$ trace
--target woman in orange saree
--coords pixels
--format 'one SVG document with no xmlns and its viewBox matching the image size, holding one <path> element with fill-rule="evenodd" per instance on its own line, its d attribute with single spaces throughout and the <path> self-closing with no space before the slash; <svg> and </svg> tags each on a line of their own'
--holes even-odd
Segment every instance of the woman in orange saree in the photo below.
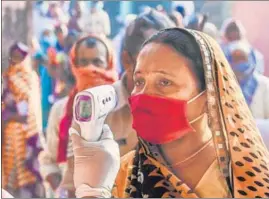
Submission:
<svg viewBox="0 0 269 199">
<path fill-rule="evenodd" d="M 218 44 L 210 37 L 200 32 L 183 29 L 174 28 L 160 31 L 149 39 L 144 45 L 138 57 L 134 73 L 135 88 L 130 99 L 131 107 L 134 120 L 133 126 L 136 130 L 139 138 L 139 148 L 122 158 L 121 165 L 112 193 L 113 197 L 126 198 L 164 198 L 168 197 L 183 198 L 225 198 L 229 197 L 242 198 L 262 198 L 269 197 L 269 172 L 268 159 L 269 155 L 246 103 L 234 74 Z M 84 158 L 89 151 L 90 143 L 82 145 L 78 140 L 76 135 L 72 135 L 75 158 L 75 183 L 77 188 L 84 184 L 88 185 L 84 193 L 105 188 L 110 191 L 110 187 L 100 187 L 107 180 L 102 180 L 106 171 L 108 176 L 117 169 L 103 170 L 99 180 L 97 173 L 93 180 L 88 174 L 87 167 L 91 168 L 95 165 Z M 112 150 L 104 146 L 103 152 L 107 154 Z M 79 196 L 86 197 L 91 195 L 81 194 Z M 110 162 L 114 156 L 110 153 Z"/>
<path fill-rule="evenodd" d="M 181 54 L 192 56 L 195 51 L 188 50 L 188 46 L 193 41 L 201 53 L 201 62 L 198 61 L 198 56 L 192 58 L 195 68 L 191 67 L 193 75 L 198 78 L 199 64 L 203 65 L 204 89 L 205 95 L 203 94 L 187 105 L 187 109 L 191 110 L 192 106 L 203 115 L 201 119 L 199 114 L 194 117 L 187 111 L 189 121 L 198 116 L 198 120 L 190 124 L 193 130 L 180 138 L 173 144 L 153 144 L 140 137 L 140 148 L 123 159 L 114 190 L 115 196 L 122 197 L 181 197 L 185 198 L 210 197 L 216 197 L 220 198 L 229 197 L 241 198 L 248 197 L 269 197 L 269 181 L 268 152 L 262 140 L 258 130 L 245 101 L 235 76 L 219 46 L 213 39 L 199 32 L 183 29 L 170 29 L 153 36 L 144 46 L 137 61 L 136 72 L 142 72 L 146 69 L 143 64 L 150 63 L 144 61 L 144 56 L 147 52 L 147 59 L 156 64 L 150 57 L 154 58 L 158 53 L 153 47 L 160 48 L 160 52 L 166 52 L 172 54 L 177 51 L 175 42 L 181 40 L 187 43 Z M 132 95 L 150 91 L 154 93 L 149 87 L 141 92 L 140 85 L 141 77 L 137 74 L 134 78 L 137 83 Z M 178 158 L 187 151 L 191 152 L 183 158 Z M 176 73 L 177 78 L 185 79 L 180 73 Z M 198 138 L 202 135 L 203 139 L 191 139 L 199 134 Z M 178 65 L 184 67 L 183 59 Z M 179 145 L 185 146 L 182 153 Z M 170 62 L 166 58 L 166 63 L 171 66 Z M 165 85 L 172 81 L 168 78 Z M 203 128 L 199 128 L 199 124 L 203 124 Z M 188 86 L 192 81 L 186 81 Z M 187 72 L 182 74 L 187 77 Z M 185 89 L 183 83 L 181 89 Z M 153 67 L 146 70 L 151 71 Z M 198 84 L 198 88 L 203 86 Z"/>
<path fill-rule="evenodd" d="M 15 197 L 22 197 L 26 198 L 39 197 L 43 197 L 43 186 L 40 174 L 39 173 L 39 164 L 37 158 L 39 153 L 42 149 L 39 136 L 42 130 L 41 121 L 41 112 L 39 87 L 37 74 L 32 70 L 28 53 L 27 47 L 20 43 L 16 43 L 11 47 L 10 54 L 10 65 L 4 75 L 4 89 L 2 97 L 3 103 L 2 112 L 3 136 L 2 148 L 3 188 L 10 192 Z"/>
</svg>

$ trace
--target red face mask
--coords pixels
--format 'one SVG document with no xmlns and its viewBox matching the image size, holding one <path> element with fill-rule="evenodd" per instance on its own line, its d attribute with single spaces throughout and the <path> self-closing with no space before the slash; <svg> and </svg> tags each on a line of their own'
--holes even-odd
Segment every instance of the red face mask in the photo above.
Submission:
<svg viewBox="0 0 269 199">
<path fill-rule="evenodd" d="M 187 116 L 187 104 L 193 101 L 202 95 L 205 92 L 203 92 L 198 95 L 192 99 L 188 101 L 184 100 L 180 100 L 170 99 L 147 95 L 143 94 L 132 96 L 129 99 L 133 116 L 133 127 L 137 132 L 138 136 L 147 141 L 153 144 L 164 144 L 173 141 L 182 137 L 188 133 L 194 130 L 190 124 L 200 119 L 203 114 L 190 122 L 188 121 Z"/>
</svg>

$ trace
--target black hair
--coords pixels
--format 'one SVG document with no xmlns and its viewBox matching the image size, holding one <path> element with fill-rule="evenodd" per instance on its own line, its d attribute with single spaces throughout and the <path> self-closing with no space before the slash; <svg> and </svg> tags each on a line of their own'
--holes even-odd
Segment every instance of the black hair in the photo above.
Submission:
<svg viewBox="0 0 269 199">
<path fill-rule="evenodd" d="M 144 34 L 145 31 L 151 29 L 160 30 L 162 29 L 175 27 L 175 26 L 174 22 L 170 20 L 168 16 L 155 10 L 156 9 L 151 9 L 147 12 L 143 13 L 137 17 L 134 21 L 130 23 L 126 30 L 124 38 L 123 50 L 127 51 L 129 55 L 133 57 L 133 58 L 137 55 L 140 50 L 142 45 L 147 38 Z"/>
<path fill-rule="evenodd" d="M 59 25 L 54 28 L 54 32 L 55 34 L 59 33 L 63 33 L 63 28 L 65 28 L 60 25 Z"/>
<path fill-rule="evenodd" d="M 160 31 L 147 40 L 143 45 L 143 47 L 148 44 L 153 42 L 158 43 L 162 43 L 167 45 L 173 48 L 177 52 L 182 55 L 189 59 L 192 63 L 190 67 L 199 82 L 199 86 L 201 91 L 205 90 L 205 78 L 204 73 L 203 62 L 201 53 L 200 48 L 197 42 L 193 36 L 190 33 L 183 29 L 177 28 L 170 28 L 172 29 L 167 29 Z"/>
<path fill-rule="evenodd" d="M 94 48 L 100 43 L 106 48 L 107 52 L 107 58 L 109 53 L 109 52 L 107 47 L 105 43 L 102 41 L 94 37 L 89 37 L 91 36 L 87 37 L 86 37 L 80 40 L 76 43 L 75 54 L 77 54 L 77 52 L 80 46 L 83 45 L 87 47 L 88 48 Z"/>
<path fill-rule="evenodd" d="M 177 5 L 179 6 L 176 6 L 175 10 L 181 14 L 183 18 L 186 16 L 186 12 L 185 8 L 181 5 Z"/>
<path fill-rule="evenodd" d="M 235 31 L 240 33 L 240 29 L 237 23 L 235 22 L 237 21 L 232 21 L 227 27 L 225 33 L 226 35 L 231 32 Z"/>
<path fill-rule="evenodd" d="M 80 40 L 76 43 L 75 50 L 75 58 L 78 54 L 78 49 L 79 49 L 81 45 L 86 46 L 88 48 L 94 48 L 98 46 L 98 44 L 100 44 L 104 46 L 106 50 L 106 59 L 108 62 L 109 58 L 110 55 L 108 54 L 110 53 L 108 47 L 106 43 L 99 39 L 92 36 L 87 36 L 89 37 L 86 37 Z"/>
<path fill-rule="evenodd" d="M 29 53 L 29 50 L 28 45 L 27 47 L 24 43 L 20 42 L 16 42 L 10 47 L 9 52 L 9 59 L 10 61 L 13 54 L 15 51 L 19 51 L 21 55 L 25 58 Z"/>
</svg>

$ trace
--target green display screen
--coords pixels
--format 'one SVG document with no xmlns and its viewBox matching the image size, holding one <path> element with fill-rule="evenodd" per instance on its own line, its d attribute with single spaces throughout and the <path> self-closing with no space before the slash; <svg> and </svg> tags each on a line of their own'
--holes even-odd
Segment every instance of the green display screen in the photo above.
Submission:
<svg viewBox="0 0 269 199">
<path fill-rule="evenodd" d="M 82 100 L 81 102 L 80 100 L 79 107 L 79 117 L 85 119 L 89 119 L 87 118 L 91 117 L 92 113 L 92 109 L 91 100 Z"/>
</svg>

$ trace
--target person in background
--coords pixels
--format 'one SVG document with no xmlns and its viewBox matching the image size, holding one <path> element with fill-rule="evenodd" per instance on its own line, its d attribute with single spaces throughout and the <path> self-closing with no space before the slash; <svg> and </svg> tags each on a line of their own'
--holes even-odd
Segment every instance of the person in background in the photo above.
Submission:
<svg viewBox="0 0 269 199">
<path fill-rule="evenodd" d="M 206 22 L 204 25 L 203 29 L 202 31 L 207 34 L 213 38 L 217 41 L 219 42 L 219 32 L 217 28 L 214 24 L 210 22 Z"/>
<path fill-rule="evenodd" d="M 56 2 L 49 2 L 48 9 L 47 13 L 46 14 L 47 17 L 52 18 L 57 18 L 58 16 L 57 10 L 58 6 Z"/>
<path fill-rule="evenodd" d="M 3 188 L 9 192 L 15 197 L 24 198 L 31 198 L 44 197 L 44 189 L 39 171 L 38 155 L 42 149 L 41 141 L 42 137 L 41 107 L 40 104 L 40 91 L 38 77 L 35 71 L 32 69 L 28 47 L 19 42 L 11 46 L 9 55 L 10 57 L 10 63 L 8 69 L 4 75 L 4 91 L 2 97 L 4 107 L 2 109 L 2 123 L 4 127 L 2 134 L 2 165 L 3 171 L 2 175 L 3 179 Z"/>
<path fill-rule="evenodd" d="M 37 52 L 41 50 L 41 48 L 37 37 L 33 36 L 31 40 L 30 47 L 30 51 L 31 55 L 33 55 Z"/>
<path fill-rule="evenodd" d="M 70 129 L 75 159 L 74 183 L 76 187 L 76 196 L 80 198 L 108 198 L 112 197 L 119 198 L 223 198 L 268 197 L 268 170 L 269 154 L 264 144 L 243 96 L 237 81 L 221 49 L 215 40 L 200 32 L 186 29 L 172 28 L 160 31 L 145 42 L 137 58 L 134 73 L 135 86 L 129 99 L 133 117 L 133 125 L 139 138 L 139 147 L 122 158 L 120 165 L 118 148 L 109 129 L 104 124 L 102 138 L 96 142 L 85 141 L 81 136 L 78 125 L 74 122 Z"/>
<path fill-rule="evenodd" d="M 262 54 L 250 44 L 247 39 L 246 35 L 246 31 L 242 23 L 238 20 L 231 18 L 227 18 L 223 23 L 221 29 L 222 38 L 221 45 L 223 50 L 226 55 L 229 54 L 228 49 L 229 43 L 242 40 L 249 43 L 250 46 L 251 46 L 251 56 L 253 57 L 252 59 L 254 60 L 256 67 L 255 69 L 261 74 L 264 74 L 264 59 Z"/>
<path fill-rule="evenodd" d="M 47 18 L 48 18 L 54 21 L 54 24 L 67 24 L 68 20 L 68 17 L 66 13 L 64 13 L 63 8 L 61 6 L 59 1 L 53 1 L 51 2 L 47 2 L 48 4 L 48 10 L 46 14 Z"/>
<path fill-rule="evenodd" d="M 132 21 L 136 19 L 137 15 L 131 14 L 126 15 L 128 16 L 122 17 L 124 16 L 118 16 L 117 18 L 119 23 L 121 23 L 123 27 L 122 27 L 118 33 L 113 39 L 113 44 L 116 54 L 116 67 L 120 77 L 121 77 L 124 72 L 124 69 L 121 62 L 121 55 L 123 47 L 123 43 L 126 29 Z M 124 21 L 123 19 L 124 18 Z"/>
<path fill-rule="evenodd" d="M 68 22 L 68 26 L 67 24 L 69 31 L 70 31 L 74 30 L 78 32 L 82 32 L 81 28 L 79 26 L 78 21 L 80 18 L 82 14 L 82 11 L 81 6 L 84 6 L 80 4 L 82 3 L 78 1 L 71 1 L 70 4 L 69 10 L 70 18 Z"/>
<path fill-rule="evenodd" d="M 68 30 L 66 26 L 61 24 L 62 25 L 59 25 L 55 26 L 54 30 L 54 34 L 56 37 L 56 41 L 55 45 L 52 46 L 52 45 L 47 49 L 46 53 L 48 57 L 48 68 L 52 70 L 52 69 L 57 67 L 62 60 L 63 55 L 64 57 L 65 40 L 67 36 L 68 32 Z M 51 70 L 51 75 L 54 76 L 55 76 L 52 71 Z"/>
<path fill-rule="evenodd" d="M 64 51 L 66 55 L 69 55 L 69 53 L 71 49 L 74 44 L 78 39 L 80 34 L 75 30 L 70 30 L 69 29 L 68 34 L 65 39 Z"/>
<path fill-rule="evenodd" d="M 32 44 L 31 48 L 32 52 L 31 51 L 32 59 L 33 69 L 36 71 L 39 77 L 40 78 L 43 69 L 47 63 L 47 57 L 46 55 L 41 48 L 41 47 L 37 39 L 37 38 L 34 37 L 32 40 Z"/>
<path fill-rule="evenodd" d="M 35 53 L 33 57 L 33 68 L 37 73 L 40 78 L 41 78 L 42 74 L 42 73 L 44 69 L 47 64 L 47 56 L 41 51 L 39 51 Z"/>
<path fill-rule="evenodd" d="M 173 11 L 169 14 L 168 13 L 169 18 L 176 24 L 176 27 L 183 28 L 184 26 L 183 22 L 183 18 L 181 14 L 179 12 Z"/>
<path fill-rule="evenodd" d="M 191 15 L 188 21 L 186 28 L 200 31 L 203 31 L 205 23 L 206 23 L 208 19 L 207 15 L 201 14 L 194 14 L 192 15 Z"/>
<path fill-rule="evenodd" d="M 51 71 L 51 65 L 47 56 L 42 56 L 41 58 L 42 60 L 46 59 L 46 65 L 40 65 L 43 66 L 40 72 L 41 76 L 40 75 L 41 93 L 41 97 L 42 117 L 42 124 L 44 135 L 46 132 L 48 116 L 50 111 L 50 109 L 53 103 L 53 101 L 51 98 L 52 94 L 53 95 L 55 88 L 55 76 Z"/>
<path fill-rule="evenodd" d="M 78 36 L 78 35 L 74 34 L 76 33 L 67 35 L 64 39 L 64 45 L 61 51 L 57 52 L 56 48 L 52 47 L 48 48 L 47 53 L 47 61 L 45 66 L 41 72 L 41 76 L 42 106 L 42 110 L 43 130 L 45 134 L 46 131 L 48 120 L 49 113 L 52 106 L 57 100 L 59 98 L 66 95 L 68 91 L 68 87 L 66 87 L 65 80 L 61 77 L 65 76 L 63 72 L 67 67 L 69 60 L 68 56 L 66 54 L 73 43 L 77 40 Z"/>
<path fill-rule="evenodd" d="M 49 115 L 48 120 L 48 124 L 46 132 L 46 142 L 44 151 L 41 152 L 39 156 L 40 166 L 40 171 L 44 180 L 46 183 L 46 191 L 47 197 L 59 197 L 59 193 L 56 191 L 60 183 L 62 178 L 62 174 L 64 173 L 65 169 L 65 164 L 57 164 L 57 154 L 58 146 L 59 138 L 58 140 L 59 134 L 59 126 L 60 122 L 64 115 L 65 107 L 68 100 L 68 96 L 64 96 L 57 100 L 52 106 Z M 66 93 L 71 91 L 75 84 L 75 80 L 72 74 L 70 65 L 65 66 L 61 72 L 61 76 L 65 84 Z"/>
<path fill-rule="evenodd" d="M 167 13 L 164 7 L 160 4 L 156 6 L 156 10 L 164 14 L 168 14 Z"/>
<path fill-rule="evenodd" d="M 193 15 L 195 14 L 195 8 L 194 1 L 173 1 L 171 2 L 172 4 L 172 10 L 177 12 L 181 14 L 183 18 L 183 22 L 185 28 L 186 27 L 189 21 L 189 18 Z"/>
<path fill-rule="evenodd" d="M 121 78 L 120 82 L 123 98 L 125 99 L 126 103 L 122 108 L 117 111 L 110 114 L 107 118 L 107 123 L 115 134 L 114 136 L 116 140 L 120 146 L 120 151 L 121 157 L 127 153 L 131 150 L 135 148 L 137 144 L 137 138 L 135 132 L 132 127 L 132 118 L 128 101 L 128 98 L 133 88 L 133 75 L 134 67 L 136 63 L 136 59 L 139 51 L 144 41 L 157 31 L 162 29 L 171 27 L 175 27 L 175 25 L 167 16 L 167 15 L 159 12 L 154 9 L 151 9 L 138 16 L 135 20 L 130 23 L 126 29 L 124 38 L 123 43 L 123 47 L 121 53 L 121 63 L 124 68 L 124 72 Z"/>
<path fill-rule="evenodd" d="M 68 23 L 68 28 L 70 31 L 74 30 L 78 32 L 82 32 L 82 30 L 79 25 L 78 22 L 81 16 L 81 11 L 73 11 Z"/>
<path fill-rule="evenodd" d="M 49 99 L 49 96 L 54 92 L 54 88 L 55 84 L 53 77 L 49 72 L 49 68 L 51 60 L 50 54 L 51 55 L 55 50 L 56 38 L 54 34 L 53 27 L 51 24 L 47 24 L 43 25 L 45 26 L 43 31 L 39 39 L 39 41 L 40 49 L 36 51 L 33 57 L 34 67 L 35 70 L 37 70 L 40 78 L 41 93 L 41 97 L 42 119 L 42 124 L 44 135 L 46 131 L 46 130 L 48 115 L 52 104 L 51 103 Z"/>
<path fill-rule="evenodd" d="M 70 59 L 71 71 L 74 76 L 76 84 L 70 91 L 70 95 L 57 102 L 50 114 L 49 123 L 47 133 L 47 152 L 43 154 L 40 158 L 43 170 L 43 176 L 50 184 L 54 191 L 61 195 L 62 190 L 67 190 L 71 193 L 73 186 L 72 171 L 65 167 L 68 163 L 67 158 L 72 159 L 72 147 L 68 147 L 68 130 L 71 123 L 73 114 L 72 109 L 74 97 L 76 93 L 90 87 L 93 87 L 99 85 L 110 84 L 117 80 L 117 75 L 114 60 L 114 55 L 109 41 L 104 37 L 100 37 L 96 35 L 89 35 L 82 38 L 77 41 L 72 48 L 70 54 Z M 57 192 L 56 190 L 59 185 L 61 178 L 63 178 L 60 188 Z M 73 194 L 69 195 L 70 198 Z"/>
<path fill-rule="evenodd" d="M 175 7 L 175 11 L 176 11 L 180 14 L 182 14 L 180 15 L 184 18 L 186 16 L 186 12 L 184 6 L 183 5 L 179 5 Z"/>
<path fill-rule="evenodd" d="M 64 51 L 65 41 L 66 36 L 68 35 L 68 30 L 66 26 L 62 24 L 58 25 L 57 25 L 54 30 L 54 33 L 57 39 L 55 46 L 55 48 L 57 52 L 61 52 Z"/>
<path fill-rule="evenodd" d="M 53 31 L 54 29 L 52 25 L 48 24 L 49 25 L 45 25 L 44 29 L 41 34 L 39 38 L 39 42 L 41 49 L 44 54 L 47 54 L 48 49 L 51 47 L 55 47 L 56 42 L 56 38 L 54 33 Z"/>
<path fill-rule="evenodd" d="M 47 68 L 50 75 L 54 80 L 54 93 L 49 96 L 51 104 L 53 104 L 61 95 L 65 95 L 65 85 L 66 85 L 61 77 L 63 76 L 63 69 L 68 62 L 68 57 L 66 54 L 65 50 L 69 47 L 70 43 L 74 43 L 76 39 L 76 35 L 73 35 L 73 39 L 70 35 L 68 37 L 68 30 L 66 26 L 64 25 L 58 25 L 57 27 L 56 25 L 54 32 L 56 36 L 57 40 L 55 47 L 50 47 L 47 52 L 48 56 L 48 63 Z"/>
<path fill-rule="evenodd" d="M 262 75 L 258 73 L 255 69 L 256 65 L 251 54 L 252 49 L 248 42 L 240 41 L 236 41 L 229 44 L 229 54 L 228 59 L 235 74 L 237 78 L 242 91 L 246 101 L 251 111 L 253 116 L 256 120 L 257 125 L 259 129 L 267 147 L 269 150 L 269 108 L 268 104 L 269 100 L 269 78 Z"/>
<path fill-rule="evenodd" d="M 91 1 L 90 7 L 90 11 L 84 14 L 79 20 L 79 26 L 85 34 L 88 34 L 92 33 L 97 34 L 102 34 L 106 36 L 109 36 L 111 32 L 110 21 L 109 15 L 108 14 L 103 8 L 104 4 L 103 1 Z"/>
<path fill-rule="evenodd" d="M 53 27 L 58 23 L 56 19 L 51 18 L 46 15 L 48 13 L 49 3 L 48 1 L 40 1 L 34 3 L 33 14 L 32 21 L 33 19 L 33 35 L 38 38 L 41 36 L 43 31 L 49 26 L 51 27 L 51 31 L 53 31 Z M 40 25 L 41 24 L 43 25 Z"/>
</svg>

